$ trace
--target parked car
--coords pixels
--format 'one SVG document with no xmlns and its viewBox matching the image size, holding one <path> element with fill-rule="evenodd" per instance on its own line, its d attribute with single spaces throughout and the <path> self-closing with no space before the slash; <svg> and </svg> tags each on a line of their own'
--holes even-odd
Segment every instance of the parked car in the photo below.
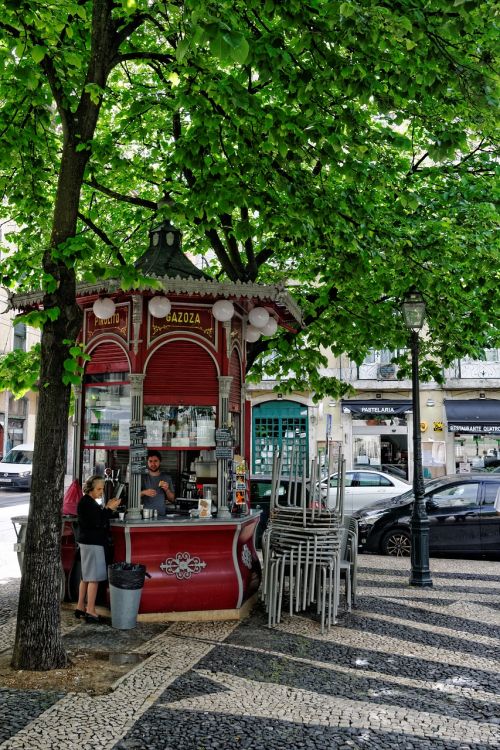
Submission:
<svg viewBox="0 0 500 750">
<path fill-rule="evenodd" d="M 425 486 L 424 494 L 426 510 L 429 520 L 429 550 L 431 554 L 452 554 L 456 556 L 466 556 L 470 554 L 500 554 L 500 478 L 498 474 L 475 473 L 466 475 L 451 475 L 429 481 Z M 408 556 L 411 551 L 411 517 L 414 497 L 412 490 L 405 494 L 389 500 L 376 502 L 354 513 L 359 525 L 359 545 L 361 551 L 397 556 Z"/>
<path fill-rule="evenodd" d="M 411 490 L 411 484 L 405 480 L 381 471 L 365 469 L 361 470 L 348 470 L 345 475 L 345 485 L 344 512 L 349 515 L 368 504 L 377 500 L 383 500 L 401 495 Z M 327 500 L 327 507 L 335 506 L 337 487 L 337 473 L 330 476 L 329 488 L 327 493 L 327 478 L 322 482 Z"/>
<path fill-rule="evenodd" d="M 381 470 L 384 472 L 402 479 L 406 481 L 407 479 L 407 474 L 406 470 L 403 466 L 399 466 L 392 464 L 381 464 Z"/>
<path fill-rule="evenodd" d="M 32 476 L 32 463 L 34 447 L 33 443 L 27 443 L 18 445 L 11 449 L 0 462 L 0 488 L 5 489 L 30 489 Z"/>
</svg>

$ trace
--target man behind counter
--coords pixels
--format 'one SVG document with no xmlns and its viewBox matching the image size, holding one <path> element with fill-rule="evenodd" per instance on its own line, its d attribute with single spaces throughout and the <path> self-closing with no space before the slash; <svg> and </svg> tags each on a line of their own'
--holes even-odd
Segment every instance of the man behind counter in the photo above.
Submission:
<svg viewBox="0 0 500 750">
<path fill-rule="evenodd" d="M 160 471 L 161 455 L 158 451 L 150 450 L 148 453 L 148 474 L 142 476 L 141 501 L 145 509 L 157 510 L 159 518 L 166 516 L 166 508 L 167 504 L 175 502 L 175 493 L 173 489 L 173 482 L 171 476 Z"/>
</svg>

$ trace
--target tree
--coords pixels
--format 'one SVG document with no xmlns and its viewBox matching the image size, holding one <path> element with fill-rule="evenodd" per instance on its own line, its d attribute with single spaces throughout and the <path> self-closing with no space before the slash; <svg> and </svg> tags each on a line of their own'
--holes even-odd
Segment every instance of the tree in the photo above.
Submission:
<svg viewBox="0 0 500 750">
<path fill-rule="evenodd" d="M 305 329 L 295 336 L 281 335 L 272 340 L 274 368 L 294 371 L 291 387 L 312 387 L 318 394 L 342 391 L 343 385 L 317 373 L 324 360 L 321 345 L 360 360 L 369 346 L 401 346 L 407 334 L 394 312 L 405 291 L 414 283 L 426 292 L 430 325 L 429 354 L 442 362 L 498 341 L 498 289 L 498 248 L 493 244 L 495 213 L 491 200 L 495 167 L 495 33 L 487 3 L 403 0 L 397 3 L 349 2 L 197 1 L 151 3 L 146 0 L 64 0 L 48 5 L 38 0 L 4 1 L 0 26 L 1 86 L 0 167 L 4 215 L 17 220 L 17 252 L 2 266 L 2 282 L 21 291 L 42 285 L 44 306 L 26 317 L 42 325 L 40 393 L 30 512 L 13 664 L 18 668 L 50 669 L 67 663 L 59 634 L 58 573 L 66 430 L 70 384 L 79 377 L 74 364 L 81 315 L 75 300 L 76 279 L 120 275 L 123 286 L 140 283 L 131 263 L 143 252 L 145 231 L 151 219 L 167 216 L 183 230 L 189 246 L 209 256 L 212 272 L 232 279 L 282 282 L 293 278 L 305 318 Z M 267 345 L 257 344 L 254 357 Z"/>
</svg>

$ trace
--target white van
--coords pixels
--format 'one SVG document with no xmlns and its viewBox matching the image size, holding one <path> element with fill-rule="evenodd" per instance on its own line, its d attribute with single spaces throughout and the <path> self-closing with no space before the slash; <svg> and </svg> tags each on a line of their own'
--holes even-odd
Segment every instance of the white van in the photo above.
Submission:
<svg viewBox="0 0 500 750">
<path fill-rule="evenodd" d="M 29 490 L 31 487 L 32 471 L 32 464 L 34 447 L 33 443 L 27 443 L 25 444 L 20 444 L 11 449 L 0 462 L 0 488 L 5 489 L 20 489 Z"/>
</svg>

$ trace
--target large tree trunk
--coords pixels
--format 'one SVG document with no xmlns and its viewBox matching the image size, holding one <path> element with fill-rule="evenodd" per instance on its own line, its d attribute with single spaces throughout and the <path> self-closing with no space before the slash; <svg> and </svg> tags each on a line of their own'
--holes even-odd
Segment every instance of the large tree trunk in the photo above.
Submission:
<svg viewBox="0 0 500 750">
<path fill-rule="evenodd" d="M 66 666 L 67 658 L 62 644 L 60 620 L 61 558 L 61 514 L 66 464 L 67 424 L 69 408 L 70 388 L 62 383 L 63 363 L 67 356 L 67 346 L 62 342 L 80 328 L 79 311 L 75 311 L 69 321 L 66 316 L 45 325 L 42 338 L 41 384 L 35 442 L 36 448 L 33 466 L 33 478 L 18 613 L 16 636 L 12 664 L 15 669 L 45 670 Z"/>
<path fill-rule="evenodd" d="M 69 349 L 81 328 L 82 314 L 76 302 L 75 273 L 54 252 L 60 243 L 73 236 L 76 230 L 80 191 L 88 155 L 84 152 L 76 152 L 72 143 L 66 143 L 63 152 L 54 215 L 50 249 L 44 254 L 43 269 L 55 279 L 55 290 L 44 295 L 44 310 L 60 310 L 56 320 L 48 319 L 44 325 L 41 342 L 40 393 L 35 438 L 32 485 L 12 667 L 17 669 L 46 670 L 66 666 L 67 658 L 62 642 L 60 623 L 61 548 L 62 506 L 66 466 L 67 430 L 69 412 L 70 386 L 63 383 L 64 362 L 69 356 Z"/>
</svg>

